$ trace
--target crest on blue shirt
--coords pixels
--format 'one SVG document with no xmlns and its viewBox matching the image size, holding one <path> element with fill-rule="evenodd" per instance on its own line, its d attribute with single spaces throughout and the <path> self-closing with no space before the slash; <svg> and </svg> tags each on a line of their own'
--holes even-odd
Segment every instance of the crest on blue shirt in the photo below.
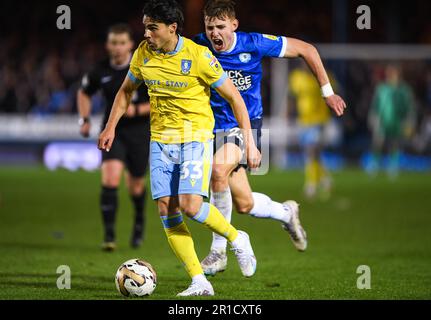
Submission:
<svg viewBox="0 0 431 320">
<path fill-rule="evenodd" d="M 246 63 L 250 61 L 251 59 L 251 54 L 249 53 L 241 53 L 240 55 L 239 53 L 239 58 L 241 62 Z"/>
<path fill-rule="evenodd" d="M 191 60 L 183 59 L 181 61 L 181 73 L 185 75 L 188 75 L 190 72 L 191 67 L 192 63 L 192 61 Z"/>
</svg>

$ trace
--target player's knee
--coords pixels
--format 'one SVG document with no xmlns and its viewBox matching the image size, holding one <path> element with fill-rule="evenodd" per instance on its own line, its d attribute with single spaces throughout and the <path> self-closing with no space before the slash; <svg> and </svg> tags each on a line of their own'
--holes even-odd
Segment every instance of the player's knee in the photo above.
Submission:
<svg viewBox="0 0 431 320">
<path fill-rule="evenodd" d="M 109 178 L 105 179 L 104 179 L 102 184 L 103 184 L 104 187 L 111 188 L 118 188 L 120 183 L 121 182 L 117 179 Z"/>
<path fill-rule="evenodd" d="M 253 199 L 244 199 L 244 200 L 237 202 L 235 205 L 237 212 L 241 214 L 249 214 L 250 212 L 253 208 L 254 204 Z"/>
<path fill-rule="evenodd" d="M 159 214 L 161 216 L 167 216 L 169 213 L 169 204 L 167 202 L 160 200 L 157 202 Z"/>
<path fill-rule="evenodd" d="M 219 189 L 220 186 L 227 186 L 228 184 L 228 172 L 221 166 L 215 166 L 212 171 L 211 182 L 212 189 Z"/>
<path fill-rule="evenodd" d="M 308 147 L 307 154 L 308 158 L 312 160 L 317 160 L 317 159 L 319 155 L 319 149 L 317 145 L 312 145 Z"/>
<path fill-rule="evenodd" d="M 131 180 L 129 184 L 129 193 L 133 195 L 139 195 L 143 193 L 144 191 L 144 184 L 142 180 L 143 179 L 137 179 L 135 180 Z"/>
<path fill-rule="evenodd" d="M 102 185 L 106 187 L 113 188 L 118 188 L 118 187 L 120 184 L 121 179 L 121 175 L 115 174 L 102 174 Z"/>
<path fill-rule="evenodd" d="M 193 203 L 182 203 L 184 204 L 180 204 L 180 211 L 184 214 L 191 218 L 195 216 L 199 211 L 200 209 L 200 205 Z"/>
</svg>

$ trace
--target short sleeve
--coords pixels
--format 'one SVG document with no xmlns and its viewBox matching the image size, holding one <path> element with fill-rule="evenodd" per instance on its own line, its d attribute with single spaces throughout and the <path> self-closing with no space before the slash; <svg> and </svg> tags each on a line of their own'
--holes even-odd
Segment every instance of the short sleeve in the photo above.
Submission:
<svg viewBox="0 0 431 320">
<path fill-rule="evenodd" d="M 142 45 L 140 45 L 135 51 L 131 60 L 129 69 L 128 74 L 128 76 L 134 83 L 138 84 L 142 83 L 144 79 L 143 78 L 141 74 L 140 68 L 143 66 L 143 62 Z"/>
<path fill-rule="evenodd" d="M 81 88 L 86 95 L 91 96 L 97 92 L 100 88 L 100 78 L 96 70 L 94 70 L 84 75 L 81 81 Z"/>
<path fill-rule="evenodd" d="M 256 48 L 262 56 L 273 57 L 283 57 L 285 53 L 287 45 L 287 38 L 282 36 L 278 36 L 256 33 L 250 33 Z"/>
<path fill-rule="evenodd" d="M 228 77 L 217 58 L 214 56 L 208 48 L 205 48 L 200 54 L 198 58 L 199 63 L 199 75 L 202 80 L 213 88 L 216 88 L 222 85 Z"/>
</svg>

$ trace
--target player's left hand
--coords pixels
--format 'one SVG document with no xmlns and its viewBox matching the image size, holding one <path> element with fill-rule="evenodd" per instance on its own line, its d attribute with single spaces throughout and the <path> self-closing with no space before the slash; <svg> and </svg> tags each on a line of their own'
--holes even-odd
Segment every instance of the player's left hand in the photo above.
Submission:
<svg viewBox="0 0 431 320">
<path fill-rule="evenodd" d="M 254 169 L 258 168 L 260 165 L 262 157 L 260 152 L 253 142 L 253 143 L 250 144 L 246 151 L 247 153 L 247 164 L 249 168 Z"/>
<path fill-rule="evenodd" d="M 347 107 L 346 104 L 343 99 L 339 96 L 335 94 L 325 98 L 325 100 L 326 104 L 335 112 L 337 116 L 342 116 L 344 112 L 344 111 Z"/>
<path fill-rule="evenodd" d="M 112 146 L 115 136 L 115 132 L 106 128 L 101 132 L 101 133 L 99 136 L 98 143 L 98 147 L 100 150 L 104 150 L 107 152 L 109 152 Z"/>
</svg>

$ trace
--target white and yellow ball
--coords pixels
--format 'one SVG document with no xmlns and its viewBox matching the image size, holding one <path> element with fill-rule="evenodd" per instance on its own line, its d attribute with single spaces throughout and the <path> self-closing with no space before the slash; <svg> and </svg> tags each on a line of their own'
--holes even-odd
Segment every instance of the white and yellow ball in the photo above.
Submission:
<svg viewBox="0 0 431 320">
<path fill-rule="evenodd" d="M 137 296 L 138 297 L 151 295 L 155 289 L 157 284 L 157 276 L 153 267 L 146 261 L 138 259 L 132 259 L 123 263 L 118 269 L 115 278 L 115 283 L 118 291 L 123 295 L 129 297 Z"/>
</svg>

